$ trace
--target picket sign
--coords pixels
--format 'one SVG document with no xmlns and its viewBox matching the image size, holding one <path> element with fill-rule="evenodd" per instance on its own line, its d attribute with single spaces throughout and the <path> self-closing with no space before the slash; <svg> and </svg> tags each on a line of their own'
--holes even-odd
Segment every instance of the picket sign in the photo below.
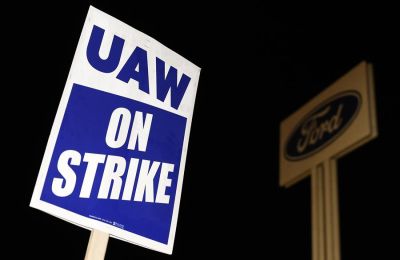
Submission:
<svg viewBox="0 0 400 260">
<path fill-rule="evenodd" d="M 313 260 L 340 260 L 339 212 L 337 174 L 337 159 L 376 137 L 378 133 L 377 128 L 372 65 L 365 62 L 362 62 L 282 122 L 280 128 L 280 186 L 288 187 L 311 175 L 312 227 L 312 252 Z"/>
<path fill-rule="evenodd" d="M 108 238 L 110 236 L 163 253 L 172 254 L 177 222 L 189 136 L 200 69 L 195 65 L 150 37 L 97 9 L 90 6 L 46 148 L 30 205 L 35 208 L 85 228 L 92 230 L 85 259 L 104 259 Z"/>
</svg>

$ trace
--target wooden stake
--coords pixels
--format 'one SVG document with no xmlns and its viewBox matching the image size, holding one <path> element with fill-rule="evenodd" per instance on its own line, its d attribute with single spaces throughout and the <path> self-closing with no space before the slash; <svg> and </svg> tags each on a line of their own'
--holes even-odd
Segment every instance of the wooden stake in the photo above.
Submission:
<svg viewBox="0 0 400 260">
<path fill-rule="evenodd" d="M 109 237 L 109 234 L 95 229 L 92 229 L 86 253 L 84 260 L 104 260 L 105 255 L 108 241 Z"/>
</svg>

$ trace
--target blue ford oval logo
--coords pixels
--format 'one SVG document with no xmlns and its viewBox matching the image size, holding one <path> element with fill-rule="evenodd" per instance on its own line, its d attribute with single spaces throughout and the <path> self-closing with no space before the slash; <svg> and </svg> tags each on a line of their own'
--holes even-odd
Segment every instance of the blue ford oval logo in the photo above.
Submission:
<svg viewBox="0 0 400 260">
<path fill-rule="evenodd" d="M 338 94 L 327 100 L 317 107 L 300 121 L 291 135 L 290 135 L 285 147 L 285 155 L 288 160 L 299 160 L 309 156 L 319 151 L 324 148 L 340 136 L 351 123 L 358 113 L 361 102 L 361 97 L 359 93 L 354 91 L 347 91 Z"/>
</svg>

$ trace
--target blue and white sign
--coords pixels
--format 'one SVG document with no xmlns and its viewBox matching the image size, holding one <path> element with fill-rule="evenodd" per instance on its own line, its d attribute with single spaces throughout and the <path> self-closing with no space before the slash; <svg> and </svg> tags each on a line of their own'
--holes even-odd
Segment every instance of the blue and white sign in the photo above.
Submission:
<svg viewBox="0 0 400 260">
<path fill-rule="evenodd" d="M 200 69 L 188 61 L 151 38 L 108 15 L 94 8 L 90 7 L 51 132 L 31 201 L 31 206 L 86 228 L 100 230 L 120 239 L 171 255 L 174 240 L 190 129 Z"/>
</svg>

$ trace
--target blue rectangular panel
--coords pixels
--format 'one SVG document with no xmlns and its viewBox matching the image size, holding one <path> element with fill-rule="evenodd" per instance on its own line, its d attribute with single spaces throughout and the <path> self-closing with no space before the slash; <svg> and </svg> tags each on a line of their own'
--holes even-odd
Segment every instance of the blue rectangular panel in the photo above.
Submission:
<svg viewBox="0 0 400 260">
<path fill-rule="evenodd" d="M 166 244 L 168 240 L 174 204 L 186 123 L 186 118 L 140 102 L 83 86 L 74 84 L 63 119 L 46 178 L 41 199 L 47 202 L 86 217 L 95 219 L 150 239 Z M 146 151 L 131 150 L 127 149 L 128 140 L 121 148 L 111 148 L 107 145 L 105 140 L 110 118 L 113 111 L 120 106 L 129 110 L 133 119 L 136 111 L 140 111 L 144 114 L 151 113 L 153 117 Z M 103 175 L 104 163 L 98 165 L 89 199 L 79 197 L 88 162 L 82 161 L 85 153 L 91 153 L 124 157 L 126 161 L 126 170 L 122 177 L 122 186 L 119 199 L 99 199 L 98 194 Z M 135 193 L 142 159 L 152 162 L 156 161 L 174 165 L 174 171 L 169 173 L 168 177 L 171 181 L 171 186 L 166 188 L 165 194 L 169 195 L 170 199 L 168 204 L 146 202 L 138 202 L 133 200 Z M 80 165 L 70 165 L 76 174 L 76 182 L 74 190 L 69 196 L 59 197 L 52 192 L 52 185 L 54 178 L 63 178 L 58 169 L 57 165 L 60 155 L 67 150 L 74 150 L 80 153 L 81 157 Z M 140 160 L 133 191 L 131 201 L 121 200 L 130 158 L 136 158 Z M 161 164 L 154 179 L 154 198 L 156 194 L 160 175 Z"/>
</svg>

